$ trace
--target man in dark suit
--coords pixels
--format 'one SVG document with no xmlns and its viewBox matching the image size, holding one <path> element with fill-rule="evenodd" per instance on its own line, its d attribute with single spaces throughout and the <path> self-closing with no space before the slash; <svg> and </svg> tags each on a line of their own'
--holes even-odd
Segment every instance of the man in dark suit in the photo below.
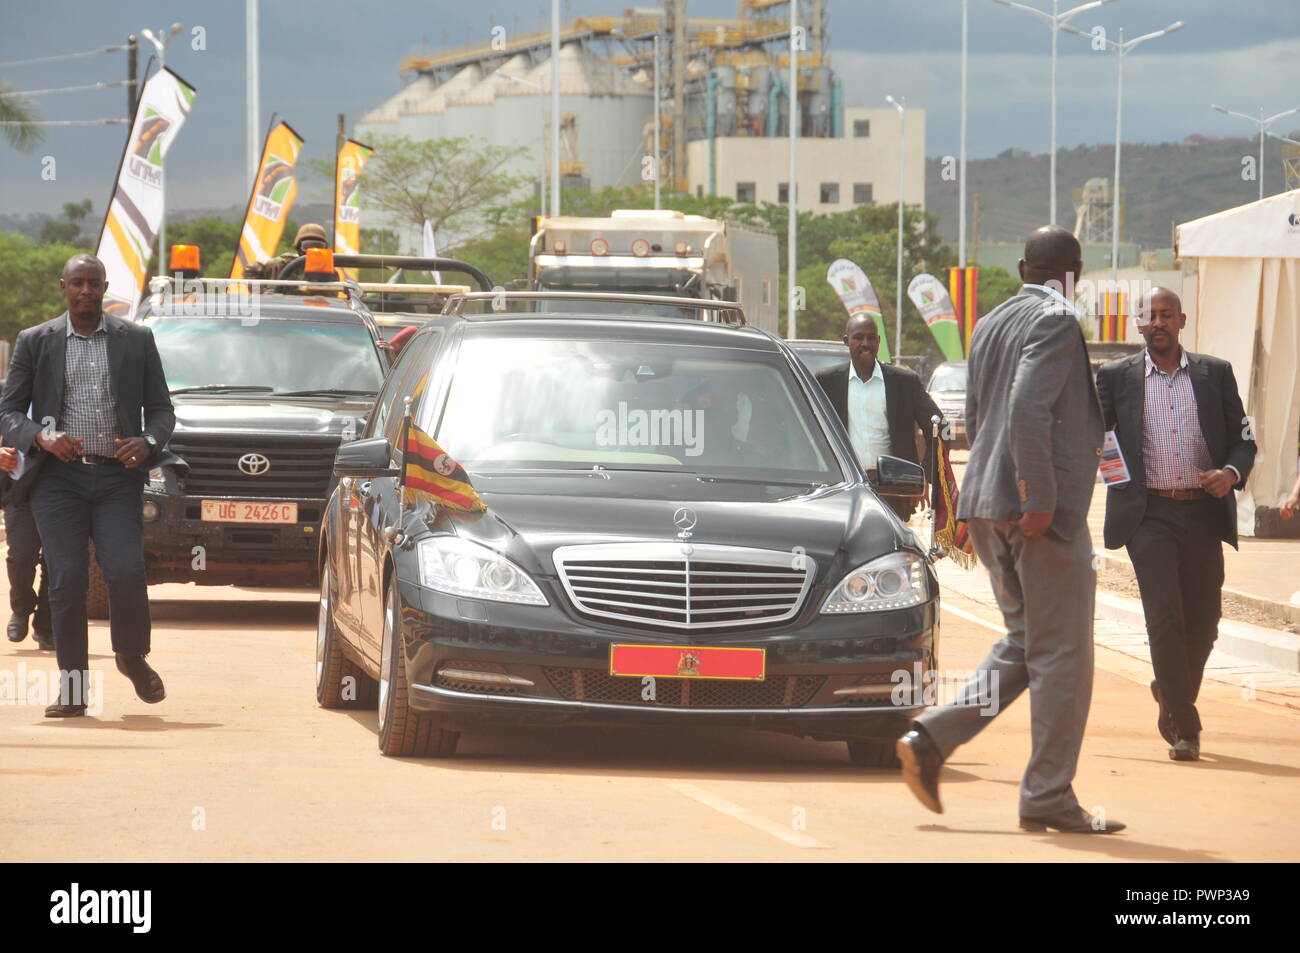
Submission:
<svg viewBox="0 0 1300 953">
<path fill-rule="evenodd" d="M 880 342 L 879 332 L 872 316 L 860 312 L 846 321 L 843 339 L 850 352 L 850 363 L 817 372 L 816 378 L 848 431 L 859 460 L 872 482 L 876 481 L 877 458 L 885 453 L 919 464 L 916 437 L 917 426 L 928 439 L 931 432 L 931 416 L 941 413 L 915 373 L 901 366 L 881 364 L 877 359 Z M 884 499 L 904 523 L 910 518 L 919 498 L 915 500 Z"/>
<path fill-rule="evenodd" d="M 1159 706 L 1158 730 L 1169 746 L 1172 760 L 1198 760 L 1201 724 L 1195 704 L 1206 663 L 1217 635 L 1224 570 L 1222 541 L 1237 547 L 1235 490 L 1244 487 L 1257 453 L 1230 363 L 1211 356 L 1186 353 L 1178 341 L 1186 320 L 1177 294 L 1158 287 L 1146 296 L 1137 323 L 1148 346 L 1140 353 L 1105 364 L 1096 378 L 1107 429 L 1114 429 L 1131 477 L 1128 483 L 1108 489 L 1104 534 L 1106 548 L 1127 547 L 1141 592 L 1155 677 L 1150 687 Z"/>
<path fill-rule="evenodd" d="M 69 309 L 62 316 L 19 333 L 0 409 L 0 430 L 7 442 L 25 454 L 32 473 L 31 501 L 51 577 L 50 593 L 54 636 L 61 677 L 61 698 L 45 710 L 48 717 L 73 717 L 85 714 L 89 682 L 87 632 L 88 543 L 92 539 L 109 591 L 111 637 L 118 669 L 131 680 L 140 699 L 154 704 L 166 697 L 162 681 L 144 659 L 150 649 L 151 628 L 142 541 L 142 496 L 146 476 L 175 429 L 175 414 L 158 352 L 150 329 L 103 313 L 102 302 L 107 285 L 103 263 L 93 255 L 78 254 L 66 262 L 60 284 Z"/>
<path fill-rule="evenodd" d="M 972 337 L 966 410 L 971 449 L 958 504 L 958 517 L 969 521 L 970 535 L 1004 617 L 1006 631 L 952 703 L 923 711 L 897 745 L 905 782 L 926 807 L 941 814 L 938 786 L 939 769 L 955 748 L 973 738 L 1027 689 L 1031 697 L 1031 755 L 1020 786 L 1020 825 L 1023 830 L 1099 834 L 1123 831 L 1124 823 L 1082 809 L 1072 787 L 1091 702 L 1095 579 L 1091 539 L 1085 523 L 1103 441 L 1102 417 L 1076 310 L 1062 291 L 1072 287 L 1083 266 L 1079 241 L 1066 229 L 1048 225 L 1032 233 L 1019 266 L 1023 288 L 979 322 Z"/>
<path fill-rule="evenodd" d="M 7 625 L 7 637 L 10 642 L 21 642 L 27 636 L 30 621 L 38 648 L 48 650 L 54 649 L 49 601 L 49 572 L 43 566 L 40 541 L 29 499 L 31 480 L 27 472 L 26 458 L 13 447 L 0 445 L 0 502 L 3 506 L 6 544 L 6 565 L 10 591 L 11 616 Z M 38 566 L 41 571 L 39 590 L 33 591 Z"/>
</svg>

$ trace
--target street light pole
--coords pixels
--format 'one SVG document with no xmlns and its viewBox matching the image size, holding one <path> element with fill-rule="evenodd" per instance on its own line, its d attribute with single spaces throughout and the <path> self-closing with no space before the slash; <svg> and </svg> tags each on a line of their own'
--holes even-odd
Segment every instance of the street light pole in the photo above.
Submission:
<svg viewBox="0 0 1300 953">
<path fill-rule="evenodd" d="M 1273 122 L 1291 115 L 1300 112 L 1300 106 L 1276 114 L 1266 119 L 1263 114 L 1263 106 L 1259 107 L 1259 118 L 1228 110 L 1218 105 L 1211 105 L 1212 109 L 1221 113 L 1243 119 L 1256 125 L 1259 131 L 1259 164 L 1257 170 L 1257 177 L 1259 184 L 1259 200 L 1264 198 L 1264 142 L 1267 129 Z"/>
<path fill-rule="evenodd" d="M 657 29 L 653 39 L 653 53 L 654 57 L 653 72 L 654 94 L 654 160 L 653 164 L 654 180 L 654 208 L 659 211 L 661 204 L 661 125 L 660 102 L 661 98 L 660 75 L 660 37 Z"/>
<path fill-rule="evenodd" d="M 1117 96 L 1114 176 L 1112 196 L 1112 221 L 1111 278 L 1113 287 L 1118 282 L 1118 249 L 1120 229 L 1120 188 L 1123 79 L 1123 61 L 1125 56 L 1140 44 L 1176 31 L 1184 26 L 1183 21 L 1176 21 L 1166 28 L 1125 41 L 1123 28 L 1118 31 L 1119 41 L 1104 38 L 1105 45 L 1115 50 L 1117 58 Z M 1091 41 L 1097 39 L 1093 35 L 1065 25 L 1064 31 Z"/>
<path fill-rule="evenodd" d="M 160 150 L 159 181 L 160 203 L 160 213 L 158 239 L 158 263 L 157 274 L 164 275 L 168 264 L 164 254 L 166 244 L 166 200 L 165 177 L 165 159 L 164 150 Z M 174 23 L 166 33 L 160 30 L 156 35 L 151 29 L 143 29 L 140 34 L 154 46 L 160 73 L 165 67 L 165 56 L 166 48 L 171 39 L 181 31 L 180 23 Z"/>
<path fill-rule="evenodd" d="M 787 339 L 795 339 L 796 331 L 797 209 L 797 163 L 796 148 L 799 120 L 798 77 L 796 36 L 798 0 L 790 0 L 788 117 L 789 158 L 787 254 L 788 292 Z"/>
<path fill-rule="evenodd" d="M 1100 7 L 1114 0 L 1093 0 L 1073 8 L 1063 13 L 1059 12 L 1059 0 L 1052 0 L 1054 10 L 1051 14 L 1012 0 L 993 0 L 993 2 L 1028 13 L 1047 24 L 1052 31 L 1051 56 L 1049 184 L 1050 194 L 1050 224 L 1057 224 L 1056 152 L 1057 96 L 1056 88 L 1057 62 L 1057 35 L 1075 15 Z"/>
<path fill-rule="evenodd" d="M 246 156 L 251 191 L 255 184 L 260 158 L 260 119 L 259 40 L 258 29 L 259 23 L 258 0 L 246 0 L 246 140 Z"/>
<path fill-rule="evenodd" d="M 891 351 L 895 364 L 902 353 L 901 326 L 903 291 L 903 245 L 904 223 L 905 149 L 905 117 L 906 113 L 905 98 L 900 97 L 896 100 L 892 95 L 887 95 L 886 100 L 897 109 L 900 118 L 899 153 L 898 229 L 896 287 L 896 327 L 894 343 Z"/>
<path fill-rule="evenodd" d="M 958 265 L 963 268 L 966 264 L 966 208 L 967 118 L 967 65 L 968 43 L 968 0 L 962 0 L 960 88 L 959 197 L 959 234 Z"/>
<path fill-rule="evenodd" d="M 552 148 L 551 216 L 559 216 L 561 208 L 560 153 L 560 116 L 559 71 L 560 41 L 560 11 L 559 0 L 551 0 L 551 54 L 552 114 L 551 118 Z"/>
</svg>

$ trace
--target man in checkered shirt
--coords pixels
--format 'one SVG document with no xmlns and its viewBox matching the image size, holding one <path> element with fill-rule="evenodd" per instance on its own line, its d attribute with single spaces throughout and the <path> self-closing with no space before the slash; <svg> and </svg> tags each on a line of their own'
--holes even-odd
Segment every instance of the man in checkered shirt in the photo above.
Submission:
<svg viewBox="0 0 1300 953">
<path fill-rule="evenodd" d="M 1244 487 L 1254 461 L 1256 446 L 1230 363 L 1214 357 L 1186 352 L 1178 341 L 1186 322 L 1178 296 L 1168 289 L 1155 288 L 1145 297 L 1136 323 L 1148 346 L 1137 354 L 1105 364 L 1097 375 L 1097 388 L 1107 428 L 1114 429 L 1131 475 L 1131 482 L 1108 489 L 1104 536 L 1107 549 L 1126 545 L 1141 592 L 1155 677 L 1150 688 L 1159 707 L 1158 728 L 1174 761 L 1199 760 L 1201 721 L 1195 705 L 1205 665 L 1217 635 L 1224 570 L 1222 542 L 1237 546 L 1235 490 Z"/>
<path fill-rule="evenodd" d="M 166 697 L 162 680 L 145 659 L 152 641 L 142 536 L 143 490 L 149 468 L 155 466 L 175 426 L 175 414 L 151 329 L 103 312 L 102 303 L 107 285 L 103 263 L 93 255 L 79 254 L 67 261 L 59 284 L 69 307 L 63 315 L 19 334 L 0 407 L 0 429 L 6 442 L 26 454 L 31 504 L 49 572 L 52 625 L 61 678 L 61 697 L 46 709 L 47 718 L 85 715 L 89 677 L 86 600 L 88 584 L 88 544 L 92 539 L 109 591 L 111 640 L 118 670 L 128 677 L 142 701 L 155 704 Z"/>
</svg>

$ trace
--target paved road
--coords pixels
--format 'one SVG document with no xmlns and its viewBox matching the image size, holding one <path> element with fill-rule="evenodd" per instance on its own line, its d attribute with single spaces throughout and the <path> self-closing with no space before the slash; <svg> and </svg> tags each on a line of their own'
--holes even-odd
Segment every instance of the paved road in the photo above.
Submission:
<svg viewBox="0 0 1300 953">
<path fill-rule="evenodd" d="M 323 711 L 315 705 L 312 682 L 315 599 L 301 590 L 245 590 L 163 586 L 152 589 L 156 627 L 153 661 L 166 679 L 169 698 L 157 707 L 142 704 L 113 668 L 106 625 L 92 626 L 92 665 L 104 670 L 105 700 L 99 716 L 67 721 L 45 720 L 38 706 L 0 706 L 0 860 L 686 860 L 1296 860 L 1300 851 L 1294 799 L 1300 770 L 1300 713 L 1279 704 L 1243 701 L 1230 686 L 1214 686 L 1204 705 L 1204 761 L 1182 766 L 1167 761 L 1141 665 L 1101 648 L 1092 715 L 1077 788 L 1084 801 L 1130 823 L 1130 830 L 1113 838 L 1025 834 L 1016 829 L 1015 791 L 1028 747 L 1028 699 L 1023 699 L 955 757 L 943 775 L 947 814 L 929 815 L 892 773 L 850 766 L 842 746 L 747 731 L 467 732 L 455 760 L 392 760 L 377 753 L 375 714 Z M 994 637 L 981 607 L 952 597 L 943 619 L 941 664 L 948 669 L 970 668 Z M 0 643 L 0 675 L 54 669 L 53 658 L 27 643 Z"/>
</svg>

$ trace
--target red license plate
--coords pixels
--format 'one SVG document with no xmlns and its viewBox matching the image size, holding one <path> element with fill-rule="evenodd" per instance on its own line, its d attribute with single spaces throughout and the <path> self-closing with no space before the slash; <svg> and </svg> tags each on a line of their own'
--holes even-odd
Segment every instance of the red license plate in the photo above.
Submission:
<svg viewBox="0 0 1300 953">
<path fill-rule="evenodd" d="M 633 644 L 613 644 L 610 653 L 610 674 L 614 676 L 756 680 L 765 680 L 765 650 L 760 648 L 656 646 Z"/>
</svg>

